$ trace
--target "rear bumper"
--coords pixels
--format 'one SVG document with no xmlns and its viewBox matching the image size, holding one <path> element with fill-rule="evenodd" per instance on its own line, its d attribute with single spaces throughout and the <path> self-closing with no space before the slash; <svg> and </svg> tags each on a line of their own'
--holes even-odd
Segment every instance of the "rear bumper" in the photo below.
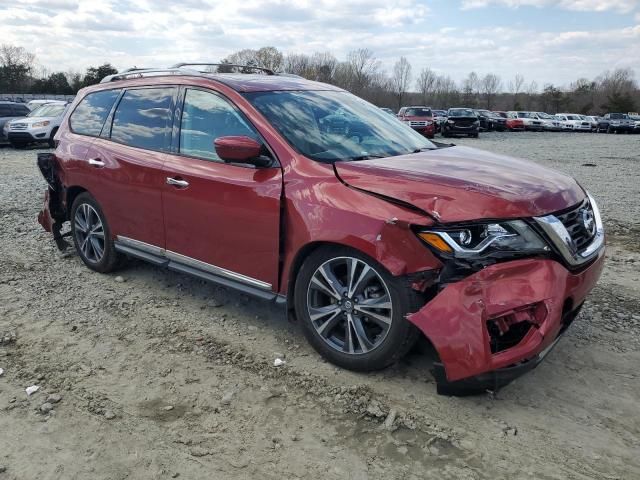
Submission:
<svg viewBox="0 0 640 480">
<path fill-rule="evenodd" d="M 532 259 L 518 260 L 492 265 L 465 279 L 447 286 L 419 311 L 406 317 L 428 337 L 438 353 L 440 361 L 434 368 L 440 392 L 448 389 L 459 390 L 463 387 L 498 388 L 536 366 L 573 318 L 599 278 L 604 264 L 604 247 L 588 267 L 578 273 L 571 272 L 558 262 L 546 259 Z M 509 337 L 510 332 L 521 332 L 508 347 L 495 347 Z M 504 337 L 496 336 L 495 329 L 497 324 L 505 327 Z"/>
</svg>

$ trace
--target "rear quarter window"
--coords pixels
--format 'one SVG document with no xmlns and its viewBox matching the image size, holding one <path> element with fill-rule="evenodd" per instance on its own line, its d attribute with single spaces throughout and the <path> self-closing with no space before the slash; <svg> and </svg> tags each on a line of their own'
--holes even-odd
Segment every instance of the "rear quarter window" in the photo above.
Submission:
<svg viewBox="0 0 640 480">
<path fill-rule="evenodd" d="M 169 147 L 172 124 L 172 105 L 176 88 L 145 88 L 126 91 L 116 109 L 111 130 L 111 140 L 131 146 L 151 150 L 166 151 Z"/>
<path fill-rule="evenodd" d="M 70 117 L 70 126 L 72 131 L 82 135 L 99 136 L 107 117 L 120 93 L 120 90 L 106 90 L 88 94 L 80 103 L 76 108 Z"/>
</svg>

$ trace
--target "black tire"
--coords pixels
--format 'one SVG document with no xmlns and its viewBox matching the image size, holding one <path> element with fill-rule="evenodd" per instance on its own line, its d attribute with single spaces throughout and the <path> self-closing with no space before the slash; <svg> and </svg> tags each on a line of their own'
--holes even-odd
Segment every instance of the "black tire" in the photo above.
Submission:
<svg viewBox="0 0 640 480">
<path fill-rule="evenodd" d="M 611 128 L 611 126 L 608 126 L 606 132 L 609 134 L 615 133 L 614 129 Z"/>
<path fill-rule="evenodd" d="M 370 371 L 382 369 L 398 361 L 409 351 L 419 337 L 420 331 L 404 317 L 409 313 L 420 308 L 419 296 L 406 283 L 388 273 L 384 267 L 371 258 L 353 249 L 345 247 L 322 247 L 312 252 L 304 262 L 297 276 L 294 294 L 295 311 L 305 336 L 314 349 L 322 356 L 332 363 L 346 369 L 358 371 Z M 391 320 L 381 339 L 375 337 L 370 350 L 361 349 L 358 353 L 354 347 L 353 353 L 345 352 L 348 325 L 347 318 L 357 318 L 360 328 L 377 329 L 380 324 L 373 319 L 358 311 L 367 299 L 363 299 L 359 305 L 355 294 L 351 297 L 344 297 L 341 308 L 331 296 L 323 295 L 333 303 L 328 306 L 339 312 L 333 325 L 327 330 L 327 339 L 315 329 L 323 326 L 314 326 L 308 307 L 320 290 L 313 291 L 312 280 L 322 266 L 334 262 L 345 261 L 356 259 L 370 267 L 384 283 L 379 284 L 387 289 L 392 311 L 388 316 Z M 364 345 L 355 329 L 350 331 L 354 340 L 352 344 Z M 349 301 L 353 302 L 354 310 L 348 315 L 344 310 Z M 341 335 L 344 340 L 342 350 L 335 345 L 336 339 Z M 317 322 L 324 322 L 324 316 Z M 328 334 L 335 332 L 334 337 Z"/>
<path fill-rule="evenodd" d="M 83 192 L 76 197 L 72 205 L 70 217 L 73 241 L 77 252 L 81 259 L 89 269 L 102 273 L 107 273 L 116 270 L 120 264 L 120 255 L 116 252 L 108 223 L 104 214 L 100 206 L 93 196 L 87 192 Z M 83 243 L 83 237 L 86 240 L 88 227 L 86 230 L 81 229 L 80 222 L 76 220 L 80 209 L 86 210 L 88 205 L 93 212 L 88 218 L 94 218 L 94 212 L 102 226 L 102 242 L 97 234 Z M 100 243 L 102 246 L 102 255 L 98 255 L 99 247 Z M 91 221 L 86 223 L 91 227 Z M 97 243 L 98 246 L 91 245 Z"/>
<path fill-rule="evenodd" d="M 58 128 L 54 128 L 52 131 L 48 140 L 48 146 L 51 148 L 55 148 L 55 144 L 54 137 L 58 130 Z"/>
<path fill-rule="evenodd" d="M 475 138 L 479 138 L 479 133 L 473 133 L 475 134 L 470 134 L 470 137 Z"/>
<path fill-rule="evenodd" d="M 449 137 L 449 135 L 443 128 L 441 132 L 442 137 L 447 138 Z"/>
</svg>

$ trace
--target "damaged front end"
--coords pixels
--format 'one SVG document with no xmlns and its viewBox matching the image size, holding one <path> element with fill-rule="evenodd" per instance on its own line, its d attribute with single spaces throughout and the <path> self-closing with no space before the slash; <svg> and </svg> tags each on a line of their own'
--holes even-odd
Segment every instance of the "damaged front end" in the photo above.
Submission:
<svg viewBox="0 0 640 480">
<path fill-rule="evenodd" d="M 52 233 L 56 245 L 59 250 L 64 251 L 71 245 L 64 239 L 70 234 L 61 232 L 63 224 L 67 219 L 67 213 L 63 202 L 64 190 L 58 174 L 58 164 L 54 153 L 39 153 L 37 156 L 37 165 L 47 183 L 48 187 L 45 193 L 44 204 L 42 209 L 38 215 L 38 221 L 46 231 Z"/>
</svg>

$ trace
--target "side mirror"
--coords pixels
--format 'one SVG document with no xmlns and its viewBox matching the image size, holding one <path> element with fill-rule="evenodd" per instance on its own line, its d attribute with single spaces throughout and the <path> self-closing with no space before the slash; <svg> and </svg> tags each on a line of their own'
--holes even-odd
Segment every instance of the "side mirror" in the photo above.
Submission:
<svg viewBox="0 0 640 480">
<path fill-rule="evenodd" d="M 227 162 L 252 164 L 258 166 L 267 166 L 269 162 L 261 155 L 262 145 L 255 140 L 247 136 L 225 136 L 214 139 L 214 144 L 217 155 L 223 160 Z"/>
</svg>

